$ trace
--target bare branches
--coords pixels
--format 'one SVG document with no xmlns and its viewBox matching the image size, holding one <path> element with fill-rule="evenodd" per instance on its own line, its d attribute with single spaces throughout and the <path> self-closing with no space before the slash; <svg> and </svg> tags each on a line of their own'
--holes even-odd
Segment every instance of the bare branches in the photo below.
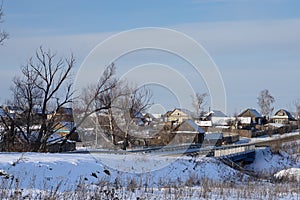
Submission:
<svg viewBox="0 0 300 200">
<path fill-rule="evenodd" d="M 153 104 L 152 101 L 152 94 L 150 90 L 145 87 L 141 87 L 143 88 L 134 89 L 130 97 L 130 101 L 129 110 L 132 118 L 133 117 L 134 117 L 136 113 L 140 113 L 144 112 Z"/>
<path fill-rule="evenodd" d="M 115 73 L 115 68 L 114 64 L 111 64 L 105 69 L 103 73 L 100 77 L 98 83 L 95 85 L 91 85 L 84 88 L 80 99 L 77 103 L 77 105 L 78 109 L 82 111 L 81 119 L 77 120 L 77 125 L 80 126 L 86 119 L 87 118 L 94 113 L 100 112 L 107 109 L 111 108 L 112 103 L 115 97 L 114 96 L 114 89 L 117 87 L 118 83 L 117 79 L 114 77 Z"/>
<path fill-rule="evenodd" d="M 295 116 L 298 121 L 300 118 L 300 100 L 298 99 L 293 102 L 293 103 L 295 107 Z"/>
<path fill-rule="evenodd" d="M 14 104 L 24 108 L 24 115 L 22 115 L 21 124 L 15 123 L 11 130 L 16 134 L 15 127 L 18 129 L 18 135 L 22 134 L 23 140 L 27 142 L 31 151 L 45 151 L 48 139 L 58 130 L 62 128 L 61 120 L 57 114 L 66 104 L 73 103 L 75 108 L 80 112 L 76 114 L 76 124 L 65 137 L 65 141 L 71 137 L 77 129 L 77 127 L 82 125 L 93 113 L 97 117 L 99 113 L 104 113 L 109 116 L 110 128 L 112 139 L 115 133 L 113 127 L 117 120 L 123 118 L 126 122 L 125 141 L 128 141 L 129 128 L 136 122 L 136 118 L 138 114 L 148 109 L 151 104 L 152 93 L 144 87 L 131 89 L 126 82 L 119 81 L 115 76 L 115 68 L 114 64 L 109 65 L 99 77 L 98 82 L 85 88 L 79 98 L 73 102 L 74 91 L 72 89 L 72 83 L 69 81 L 75 62 L 73 54 L 68 58 L 59 58 L 49 50 L 45 51 L 41 46 L 36 52 L 35 56 L 30 59 L 27 65 L 22 68 L 22 77 L 14 77 L 12 90 L 14 95 Z M 117 109 L 120 115 L 112 112 L 112 108 Z M 34 132 L 35 140 L 29 139 Z M 32 127 L 37 127 L 34 131 Z M 11 122 L 15 122 L 13 118 Z"/>
<path fill-rule="evenodd" d="M 134 135 L 138 134 L 135 131 L 142 122 L 143 115 L 141 114 L 144 112 L 152 105 L 152 94 L 150 90 L 145 87 L 135 88 L 131 88 L 125 81 L 123 87 L 117 88 L 123 92 L 119 92 L 120 96 L 116 100 L 113 105 L 112 118 L 124 135 L 123 142 L 123 148 L 125 151 L 129 144 L 129 134 Z"/>
<path fill-rule="evenodd" d="M 275 101 L 274 97 L 273 97 L 267 89 L 261 91 L 259 97 L 257 98 L 258 100 L 258 104 L 260 108 L 262 115 L 267 116 L 271 115 L 274 109 L 275 108 L 271 106 Z"/>
<path fill-rule="evenodd" d="M 3 30 L 0 29 L 0 45 L 3 45 L 4 40 L 8 39 L 9 36 L 8 33 Z M 4 15 L 2 7 L 2 3 L 0 6 L 0 23 L 4 22 L 3 21 L 2 19 Z"/>
<path fill-rule="evenodd" d="M 73 92 L 70 80 L 71 71 L 73 68 L 76 60 L 72 54 L 69 58 L 63 59 L 61 58 L 57 59 L 56 54 L 52 54 L 50 50 L 45 51 L 41 46 L 36 52 L 35 56 L 29 59 L 28 64 L 21 68 L 22 72 L 22 77 L 14 77 L 12 90 L 14 97 L 14 104 L 23 108 L 24 109 L 24 113 L 22 117 L 22 126 L 18 130 L 23 134 L 23 138 L 32 146 L 30 150 L 37 151 L 44 151 L 45 149 L 48 138 L 55 132 L 54 128 L 56 123 L 54 115 L 49 118 L 49 110 L 56 112 L 65 105 L 72 102 Z M 34 125 L 40 125 L 39 129 L 34 131 L 38 134 L 36 140 L 32 141 L 28 138 L 31 137 L 33 132 L 32 127 Z"/>
<path fill-rule="evenodd" d="M 203 109 L 203 107 L 205 104 L 206 103 L 205 100 L 208 95 L 207 93 L 197 93 L 199 92 L 195 93 L 195 96 L 192 96 L 192 105 L 194 108 L 196 112 L 196 114 L 199 118 L 200 116 L 200 114 Z"/>
</svg>

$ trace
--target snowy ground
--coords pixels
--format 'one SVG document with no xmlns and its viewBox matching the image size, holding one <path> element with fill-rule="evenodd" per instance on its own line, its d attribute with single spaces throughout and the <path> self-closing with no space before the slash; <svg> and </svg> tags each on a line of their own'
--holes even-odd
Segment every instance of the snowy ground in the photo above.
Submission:
<svg viewBox="0 0 300 200">
<path fill-rule="evenodd" d="M 117 196 L 122 199 L 135 199 L 139 196 L 148 199 L 218 199 L 226 197 L 226 199 L 261 199 L 265 197 L 269 199 L 300 199 L 299 179 L 300 173 L 300 155 L 299 151 L 300 141 L 296 142 L 289 142 L 279 149 L 278 154 L 274 154 L 270 148 L 260 148 L 256 150 L 256 160 L 251 164 L 244 167 L 267 178 L 262 180 L 251 177 L 233 169 L 214 158 L 202 157 L 193 158 L 185 156 L 179 157 L 145 154 L 126 154 L 100 153 L 65 153 L 61 154 L 39 153 L 0 153 L 0 179 L 2 183 L 0 190 L 0 200 L 8 196 L 1 196 L 7 191 L 15 191 L 11 193 L 16 195 L 15 188 L 19 189 L 22 199 L 26 193 L 38 194 L 47 191 L 57 191 L 64 194 L 60 199 L 77 199 L 86 195 L 95 195 L 95 191 L 91 194 L 86 191 L 82 192 L 82 184 L 85 189 L 90 188 L 101 188 L 101 194 Z M 65 196 L 67 194 L 72 196 Z"/>
<path fill-rule="evenodd" d="M 260 136 L 258 137 L 250 138 L 244 137 L 240 137 L 240 140 L 237 142 L 235 143 L 238 144 L 251 143 L 256 142 L 270 140 L 278 138 L 282 138 L 291 136 L 295 135 L 299 135 L 299 133 L 297 130 L 296 132 L 292 132 L 283 134 L 275 134 L 271 137 L 267 135 Z"/>
<path fill-rule="evenodd" d="M 29 153 L 19 154 L 21 153 L 0 153 L 0 166 L 2 177 L 8 183 L 12 178 L 19 179 L 19 187 L 24 188 L 48 189 L 62 181 L 63 182 L 61 190 L 75 190 L 80 180 L 90 184 L 95 184 L 101 181 L 109 182 L 114 185 L 118 180 L 120 185 L 125 185 L 133 179 L 145 185 L 157 187 L 163 187 L 169 185 L 177 185 L 182 184 L 191 179 L 198 180 L 202 178 L 208 178 L 215 181 L 234 180 L 238 172 L 218 161 L 213 158 L 199 158 L 195 159 L 190 157 L 185 157 L 174 160 L 163 168 L 144 173 L 134 173 L 133 166 L 142 167 L 140 166 L 149 167 L 149 161 L 145 163 L 143 159 L 144 155 L 125 155 L 103 154 L 96 158 L 91 154 L 51 154 Z M 153 165 L 158 162 L 166 162 L 173 158 L 160 156 L 162 157 L 154 157 Z M 119 171 L 110 167 L 110 165 L 119 166 L 123 169 L 127 167 L 131 168 L 130 172 Z M 111 158 L 110 163 L 102 163 L 99 158 L 105 158 L 104 162 Z M 131 159 L 133 165 L 128 165 Z"/>
</svg>

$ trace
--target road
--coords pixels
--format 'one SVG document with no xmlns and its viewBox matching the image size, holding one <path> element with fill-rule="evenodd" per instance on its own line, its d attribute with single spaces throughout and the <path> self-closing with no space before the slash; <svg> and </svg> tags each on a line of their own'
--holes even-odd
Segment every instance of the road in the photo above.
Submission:
<svg viewBox="0 0 300 200">
<path fill-rule="evenodd" d="M 250 146 L 255 145 L 255 147 L 263 147 L 275 145 L 279 145 L 282 143 L 291 141 L 300 140 L 300 134 L 296 135 L 281 135 L 280 137 L 264 139 L 247 143 L 241 144 L 234 144 L 217 147 L 201 147 L 201 145 L 189 144 L 177 145 L 173 146 L 157 147 L 148 147 L 124 151 L 122 150 L 115 150 L 95 149 L 79 150 L 69 153 L 95 153 L 118 154 L 122 154 L 143 153 L 150 153 L 164 155 L 169 156 L 192 155 L 201 155 L 214 156 L 214 150 L 224 150 L 237 149 L 241 147 L 246 147 Z"/>
</svg>

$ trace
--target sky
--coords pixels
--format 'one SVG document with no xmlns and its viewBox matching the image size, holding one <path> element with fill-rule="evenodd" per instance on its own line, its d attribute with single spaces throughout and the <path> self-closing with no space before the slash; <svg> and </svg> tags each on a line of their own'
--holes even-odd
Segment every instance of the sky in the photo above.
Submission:
<svg viewBox="0 0 300 200">
<path fill-rule="evenodd" d="M 76 58 L 76 66 L 75 77 L 88 56 L 97 45 L 118 33 L 138 28 L 155 27 L 176 30 L 190 37 L 201 45 L 218 69 L 224 85 L 226 96 L 226 108 L 222 110 L 230 115 L 250 107 L 258 109 L 257 98 L 261 90 L 268 89 L 275 99 L 275 110 L 283 108 L 293 111 L 293 102 L 300 99 L 300 87 L 297 87 L 300 71 L 300 2 L 296 0 L 196 0 L 176 1 L 172 0 L 156 1 L 130 0 L 126 1 L 70 0 L 51 1 L 29 0 L 25 1 L 9 0 L 3 0 L 4 21 L 0 25 L 0 29 L 4 29 L 10 36 L 0 48 L 0 89 L 1 93 L 0 102 L 3 103 L 11 97 L 10 87 L 14 76 L 20 74 L 20 67 L 26 64 L 30 58 L 41 45 L 52 50 L 61 56 L 69 56 L 72 52 Z M 204 77 L 199 76 L 187 62 L 168 52 L 153 50 L 141 50 L 121 56 L 115 62 L 120 72 L 126 73 L 134 67 L 149 63 L 155 63 L 174 69 L 183 79 L 174 83 L 177 88 L 184 90 L 183 86 L 187 81 L 196 92 L 212 93 Z M 178 102 L 184 98 L 176 99 L 176 93 L 167 86 L 163 87 L 156 84 L 151 86 L 154 90 L 154 102 L 166 111 L 178 106 Z M 206 107 L 210 107 L 213 100 L 208 97 Z M 153 71 L 147 74 L 151 77 L 157 77 L 157 73 Z M 159 74 L 166 79 L 171 79 L 168 73 Z M 191 102 L 191 96 L 187 93 L 185 101 Z"/>
</svg>

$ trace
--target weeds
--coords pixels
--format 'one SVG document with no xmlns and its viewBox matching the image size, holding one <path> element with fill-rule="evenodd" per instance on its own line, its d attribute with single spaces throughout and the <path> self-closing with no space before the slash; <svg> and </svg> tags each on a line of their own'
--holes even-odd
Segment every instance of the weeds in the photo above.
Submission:
<svg viewBox="0 0 300 200">
<path fill-rule="evenodd" d="M 50 200 L 55 199 L 116 199 L 114 200 L 121 199 L 228 199 L 229 197 L 232 199 L 278 199 L 282 198 L 293 199 L 297 199 L 300 195 L 299 186 L 295 183 L 281 183 L 259 182 L 246 182 L 242 183 L 222 182 L 215 182 L 207 178 L 206 178 L 196 180 L 200 184 L 196 186 L 183 186 L 179 187 L 175 186 L 171 186 L 164 188 L 158 188 L 152 185 L 152 191 L 148 189 L 147 190 L 139 185 L 135 179 L 128 180 L 128 185 L 119 185 L 117 189 L 109 184 L 108 182 L 95 185 L 87 184 L 82 180 L 78 182 L 77 188 L 73 191 L 60 191 L 62 182 L 59 183 L 50 190 L 43 190 L 43 191 L 31 189 L 30 191 L 19 189 L 18 179 L 9 179 L 11 183 L 6 184 L 2 181 L 0 196 L 1 199 L 46 199 Z M 187 184 L 191 184 L 190 179 Z"/>
</svg>

